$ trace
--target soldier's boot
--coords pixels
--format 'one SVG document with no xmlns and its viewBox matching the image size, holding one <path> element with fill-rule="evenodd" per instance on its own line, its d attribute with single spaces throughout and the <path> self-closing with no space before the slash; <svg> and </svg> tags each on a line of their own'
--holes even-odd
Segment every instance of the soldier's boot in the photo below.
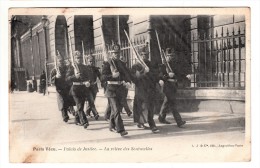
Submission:
<svg viewBox="0 0 260 168">
<path fill-rule="evenodd" d="M 182 118 L 177 110 L 174 110 L 173 115 L 178 127 L 180 128 L 184 128 L 183 127 L 186 123 L 186 121 L 183 121 Z"/>
<path fill-rule="evenodd" d="M 62 109 L 64 110 L 61 110 L 63 119 L 64 122 L 68 122 L 69 118 L 68 113 L 66 109 Z"/>
<path fill-rule="evenodd" d="M 99 116 L 98 112 L 97 112 L 96 108 L 92 108 L 92 110 L 95 120 L 98 120 Z"/>
<path fill-rule="evenodd" d="M 128 133 L 128 132 L 124 130 L 125 131 L 120 132 L 120 135 L 123 136 L 127 135 Z"/>
<path fill-rule="evenodd" d="M 75 118 L 75 124 L 80 126 L 81 125 L 80 122 L 79 115 L 78 117 L 76 113 Z"/>
<path fill-rule="evenodd" d="M 168 124 L 172 124 L 170 122 L 166 120 L 166 116 L 162 116 L 160 113 L 158 119 L 160 123 Z"/>
<path fill-rule="evenodd" d="M 138 128 L 149 129 L 149 127 L 145 126 L 144 123 L 138 123 L 137 126 Z"/>
<path fill-rule="evenodd" d="M 160 131 L 156 126 L 151 129 L 153 133 L 159 133 Z"/>
<path fill-rule="evenodd" d="M 86 116 L 88 117 L 92 117 L 90 113 L 91 111 L 91 109 L 89 107 L 86 111 Z"/>
<path fill-rule="evenodd" d="M 74 107 L 73 106 L 69 106 L 68 110 L 70 114 L 73 114 L 71 115 L 75 116 L 75 112 L 76 114 Z"/>
<path fill-rule="evenodd" d="M 87 121 L 83 126 L 86 130 L 89 125 L 89 123 Z"/>
<path fill-rule="evenodd" d="M 182 121 L 179 123 L 177 123 L 177 125 L 179 128 L 183 128 L 183 127 L 186 123 L 186 121 Z"/>
</svg>

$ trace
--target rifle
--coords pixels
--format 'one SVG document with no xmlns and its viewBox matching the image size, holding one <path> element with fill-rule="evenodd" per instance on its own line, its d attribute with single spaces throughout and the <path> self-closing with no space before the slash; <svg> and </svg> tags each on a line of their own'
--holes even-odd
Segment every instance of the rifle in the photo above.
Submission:
<svg viewBox="0 0 260 168">
<path fill-rule="evenodd" d="M 101 31 L 102 45 L 102 53 L 104 56 L 104 60 L 109 62 L 107 63 L 111 64 L 110 65 L 111 72 L 118 72 L 118 70 L 113 60 L 112 58 L 110 63 L 110 61 L 108 61 L 109 60 L 107 51 L 105 43 L 105 41 L 103 33 L 103 28 L 101 23 L 100 22 Z"/>
<path fill-rule="evenodd" d="M 80 73 L 79 69 L 76 63 L 75 62 L 72 51 L 72 49 L 71 36 L 69 36 L 69 40 L 70 54 L 72 66 L 74 67 L 74 71 L 75 75 L 79 73 Z"/>
<path fill-rule="evenodd" d="M 133 50 L 136 57 L 136 58 L 144 68 L 148 68 L 149 69 L 148 67 L 142 59 L 139 54 L 136 50 L 131 41 L 130 40 L 130 39 L 126 31 L 124 30 L 125 33 L 129 43 L 130 43 L 130 45 Z"/>
<path fill-rule="evenodd" d="M 56 71 L 56 72 L 60 77 L 61 75 L 60 71 L 57 65 L 57 61 L 56 58 L 57 60 L 56 56 L 57 57 L 55 53 L 54 58 L 54 64 Z M 59 51 L 57 49 L 57 55 L 60 55 Z"/>
<path fill-rule="evenodd" d="M 83 60 L 83 64 L 86 65 L 85 54 L 84 48 L 84 44 L 82 40 L 82 50 Z"/>
<path fill-rule="evenodd" d="M 155 30 L 157 40 L 160 53 L 160 54 L 163 64 L 165 64 L 167 73 L 172 72 L 173 72 L 169 64 L 166 60 L 166 58 L 164 50 L 161 49 L 161 47 L 158 35 L 157 31 Z"/>
</svg>

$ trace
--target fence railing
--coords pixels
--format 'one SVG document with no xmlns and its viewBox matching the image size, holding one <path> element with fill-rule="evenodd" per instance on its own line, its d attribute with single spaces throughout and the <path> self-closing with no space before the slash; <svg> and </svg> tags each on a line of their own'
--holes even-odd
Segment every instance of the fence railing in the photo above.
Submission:
<svg viewBox="0 0 260 168">
<path fill-rule="evenodd" d="M 120 54 L 123 58 L 126 63 L 127 63 L 127 67 L 129 68 L 133 67 L 131 66 L 136 63 L 136 59 L 134 55 L 130 45 L 128 42 L 129 41 L 122 41 L 120 44 L 121 51 Z M 104 60 L 104 56 L 103 58 L 102 52 L 103 50 L 101 45 L 94 48 L 96 49 L 88 52 L 91 52 L 94 57 L 95 55 L 96 66 L 101 68 Z M 133 41 L 132 42 L 134 46 L 138 51 L 139 49 L 139 48 L 143 46 L 148 45 L 145 40 L 145 37 L 140 37 L 142 38 L 136 39 Z M 110 56 L 111 56 L 112 46 L 114 44 L 107 44 L 108 54 Z"/>
<path fill-rule="evenodd" d="M 236 33 L 233 27 L 231 34 L 229 29 L 226 29 L 225 35 L 224 33 L 223 26 L 221 29 L 220 36 L 218 31 L 215 31 L 215 35 L 212 31 L 212 35 L 206 35 L 206 33 L 196 37 L 192 33 L 191 46 L 191 51 L 192 59 L 191 57 L 192 68 L 192 72 L 191 87 L 212 87 L 245 88 L 245 80 L 246 64 L 245 59 L 246 55 L 245 46 L 245 32 L 241 32 L 240 27 Z"/>
</svg>

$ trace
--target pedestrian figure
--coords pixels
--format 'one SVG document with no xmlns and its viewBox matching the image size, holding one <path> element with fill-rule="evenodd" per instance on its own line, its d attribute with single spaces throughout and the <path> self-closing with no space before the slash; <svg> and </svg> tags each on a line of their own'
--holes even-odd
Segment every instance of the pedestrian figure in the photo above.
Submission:
<svg viewBox="0 0 260 168">
<path fill-rule="evenodd" d="M 64 122 L 67 122 L 69 120 L 68 109 L 69 111 L 69 106 L 73 106 L 75 104 L 72 96 L 69 95 L 70 86 L 69 84 L 65 79 L 68 66 L 66 66 L 63 58 L 58 51 L 57 58 L 57 66 L 51 72 L 51 80 L 53 84 L 54 82 L 56 89 L 57 101 L 58 107 L 61 112 L 62 116 Z M 56 59 L 55 57 L 54 59 Z"/>
<path fill-rule="evenodd" d="M 46 93 L 46 75 L 44 70 L 43 70 L 41 75 L 40 76 L 40 85 L 43 92 L 43 95 L 47 94 Z"/>
<path fill-rule="evenodd" d="M 149 126 L 153 133 L 155 133 L 159 132 L 159 129 L 157 128 L 153 118 L 154 116 L 154 108 L 156 96 L 156 83 L 158 83 L 159 79 L 159 73 L 158 66 L 156 65 L 152 65 L 152 63 L 148 60 L 149 56 L 148 48 L 146 47 L 142 47 L 139 52 L 141 58 L 144 62 L 148 68 L 149 69 L 146 68 L 139 62 L 133 65 L 131 71 L 135 85 L 135 90 L 134 105 L 133 110 L 134 118 L 134 122 L 138 124 L 136 125 L 140 128 L 148 128 L 144 125 L 147 121 L 149 125 Z"/>
<path fill-rule="evenodd" d="M 103 64 L 102 77 L 102 81 L 107 83 L 107 84 L 105 92 L 105 96 L 108 98 L 109 104 L 111 108 L 111 113 L 110 117 L 109 126 L 110 131 L 116 132 L 123 136 L 128 134 L 124 127 L 123 121 L 121 117 L 120 110 L 120 100 L 124 98 L 124 96 L 122 93 L 124 90 L 125 86 L 130 86 L 131 79 L 129 71 L 126 66 L 125 63 L 120 60 L 120 46 L 116 44 L 115 43 L 112 47 L 112 58 L 109 58 L 106 62 L 105 60 Z"/>
<path fill-rule="evenodd" d="M 183 74 L 183 70 L 178 70 L 178 63 L 174 57 L 175 56 L 174 53 L 172 53 L 170 48 L 166 48 L 166 60 L 167 62 L 161 65 L 160 68 L 160 75 L 161 79 L 165 82 L 161 83 L 161 84 L 163 88 L 163 91 L 165 95 L 163 104 L 162 104 L 158 120 L 159 120 L 160 123 L 170 124 L 170 122 L 166 120 L 166 117 L 167 111 L 171 112 L 173 115 L 178 127 L 181 127 L 187 122 L 182 120 L 182 118 L 177 109 L 176 97 L 178 76 L 182 74 Z M 166 66 L 170 66 L 170 68 L 172 72 L 168 70 Z"/>
<path fill-rule="evenodd" d="M 13 93 L 16 87 L 16 84 L 14 79 L 11 79 L 10 86 L 10 93 Z"/>
<path fill-rule="evenodd" d="M 96 96 L 99 90 L 98 87 L 97 83 L 97 79 L 101 80 L 101 74 L 98 67 L 95 67 L 95 60 L 94 56 L 90 54 L 87 58 L 87 71 L 88 71 L 90 75 L 89 79 L 90 79 L 90 91 L 92 94 L 95 102 Z M 89 105 L 89 101 L 88 103 L 86 112 L 87 116 L 91 116 L 90 115 L 91 110 L 93 114 L 95 119 L 98 120 L 99 116 L 99 115 L 95 109 L 93 110 Z"/>
<path fill-rule="evenodd" d="M 83 59 L 82 55 L 79 51 L 75 51 L 74 56 L 75 62 L 72 62 L 73 67 L 72 65 L 67 71 L 66 76 L 66 81 L 68 82 L 72 82 L 72 86 L 70 90 L 70 95 L 72 95 L 74 100 L 76 104 L 77 110 L 75 116 L 75 124 L 77 125 L 84 126 L 86 129 L 89 125 L 87 118 L 84 112 L 84 107 L 85 101 L 88 101 L 91 109 L 96 111 L 93 94 L 90 90 L 90 74 L 87 69 L 87 66 L 83 64 Z"/>
</svg>

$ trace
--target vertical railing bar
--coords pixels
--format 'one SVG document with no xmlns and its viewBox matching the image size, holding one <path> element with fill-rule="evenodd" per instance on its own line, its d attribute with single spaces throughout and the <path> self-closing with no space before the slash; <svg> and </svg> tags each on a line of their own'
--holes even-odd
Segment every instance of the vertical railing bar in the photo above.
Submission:
<svg viewBox="0 0 260 168">
<path fill-rule="evenodd" d="M 203 47 L 204 45 L 204 73 L 205 77 L 204 75 L 206 81 L 207 83 L 208 81 L 208 77 L 207 72 L 208 74 L 207 69 L 207 57 L 206 59 L 207 55 L 207 44 L 206 37 L 206 33 L 204 33 L 203 37 L 204 35 L 203 39 L 204 37 Z M 208 86 L 208 85 L 206 82 L 206 86 Z"/>
<path fill-rule="evenodd" d="M 198 42 L 198 68 L 199 80 L 197 81 L 198 87 L 201 87 L 200 80 L 201 82 L 201 78 L 200 73 L 201 72 L 200 65 L 201 67 L 200 62 L 200 55 L 201 57 L 200 52 L 200 43 L 202 42 Z M 200 38 L 199 35 L 199 33 L 197 37 L 199 39 Z"/>
<path fill-rule="evenodd" d="M 235 46 L 236 44 L 234 36 L 234 28 L 233 26 L 232 37 L 233 43 L 232 47 L 233 51 L 233 87 L 235 87 L 235 82 L 236 84 L 235 77 L 235 71 L 236 65 L 235 50 Z"/>
<path fill-rule="evenodd" d="M 223 88 L 224 84 L 224 76 L 223 78 L 224 72 L 224 65 L 223 67 L 224 61 L 223 63 L 224 59 L 223 61 L 223 54 L 224 56 L 223 51 L 223 28 L 222 26 L 221 38 L 222 36 L 221 45 L 221 49 L 220 47 L 221 51 L 221 85 Z"/>
<path fill-rule="evenodd" d="M 228 35 L 229 37 L 228 27 L 227 29 L 227 35 L 226 42 L 227 46 L 226 44 L 226 51 L 227 49 L 226 53 L 227 51 L 226 58 L 226 71 L 228 80 L 227 78 L 228 81 L 227 82 L 228 88 L 230 85 L 229 73 L 230 71 L 230 55 L 229 44 L 229 40 Z"/>
<path fill-rule="evenodd" d="M 210 79 L 208 80 L 213 81 L 213 70 L 212 66 L 213 68 L 212 63 L 213 65 L 212 56 L 212 44 L 211 31 L 209 37 L 210 41 L 209 48 L 210 62 L 209 61 L 210 68 L 209 66 L 210 72 Z M 213 85 L 213 83 L 210 83 L 211 88 Z"/>
<path fill-rule="evenodd" d="M 195 61 L 195 57 L 194 44 L 194 38 L 195 40 L 194 34 L 192 34 L 193 36 L 192 47 L 193 61 L 193 67 L 194 79 L 193 84 L 194 82 L 194 86 L 195 88 L 196 78 L 196 71 L 195 64 L 196 66 Z"/>
<path fill-rule="evenodd" d="M 239 43 L 238 47 L 239 51 L 239 74 L 238 75 L 239 87 L 241 87 L 241 76 L 240 78 L 241 70 L 241 40 L 240 27 L 239 27 L 238 31 L 239 39 Z"/>
</svg>

